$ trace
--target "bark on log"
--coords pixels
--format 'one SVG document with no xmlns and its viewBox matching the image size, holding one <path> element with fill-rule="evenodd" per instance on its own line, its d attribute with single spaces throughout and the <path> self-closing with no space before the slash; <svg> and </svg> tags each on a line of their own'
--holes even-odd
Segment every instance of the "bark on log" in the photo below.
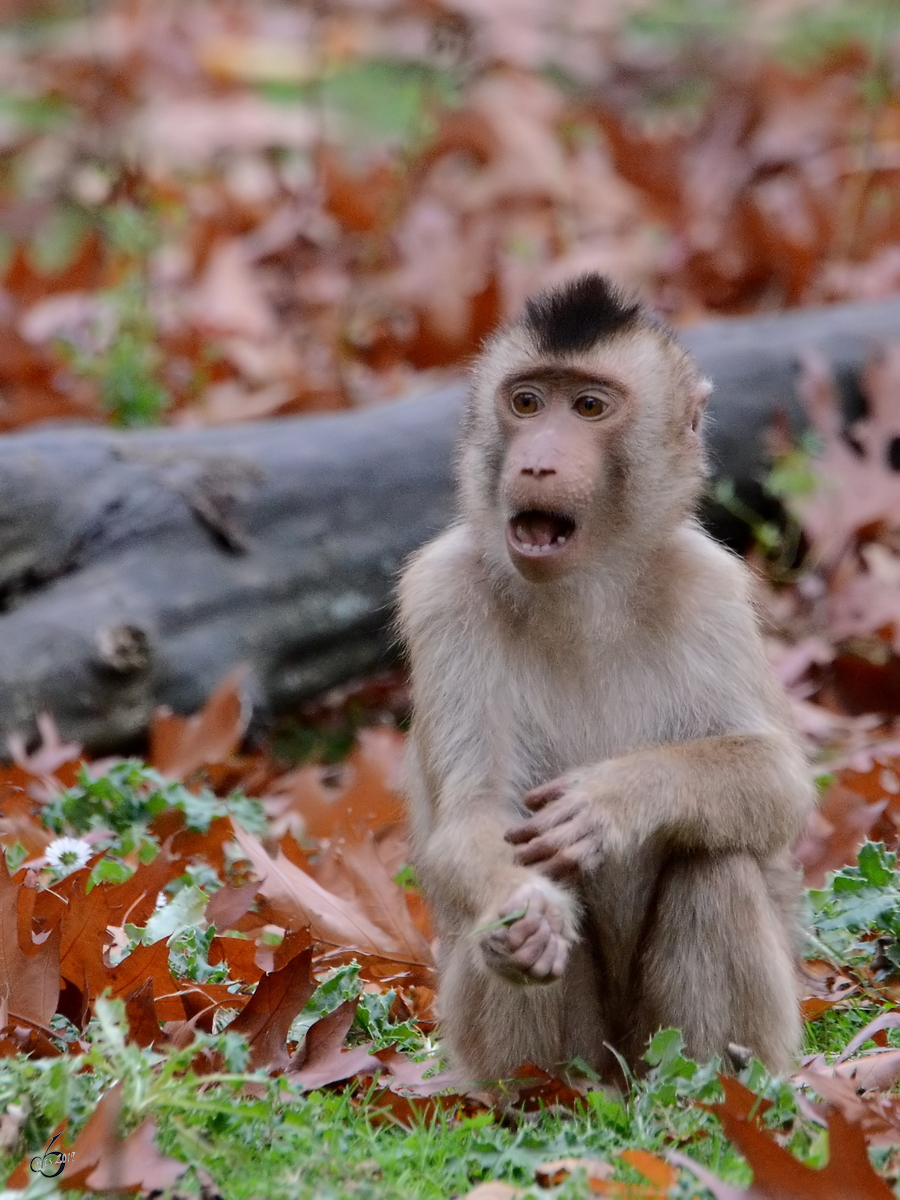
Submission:
<svg viewBox="0 0 900 1200">
<path fill-rule="evenodd" d="M 53 713 L 63 734 L 98 750 L 120 746 L 145 730 L 155 705 L 194 711 L 235 662 L 249 662 L 257 701 L 276 710 L 384 663 L 391 650 L 390 609 L 395 572 L 407 554 L 447 523 L 452 514 L 451 462 L 463 387 L 454 385 L 422 398 L 348 414 L 257 423 L 228 428 L 122 433 L 95 427 L 29 429 L 0 439 L 0 745 L 13 732 L 28 733 L 41 710 Z M 710 439 L 716 470 L 738 478 L 753 477 L 762 462 L 761 432 L 779 407 L 799 418 L 793 387 L 797 356 L 804 348 L 817 347 L 830 357 L 853 403 L 853 382 L 874 341 L 900 336 L 899 300 L 710 323 L 683 335 L 716 386 L 711 405 Z"/>
</svg>

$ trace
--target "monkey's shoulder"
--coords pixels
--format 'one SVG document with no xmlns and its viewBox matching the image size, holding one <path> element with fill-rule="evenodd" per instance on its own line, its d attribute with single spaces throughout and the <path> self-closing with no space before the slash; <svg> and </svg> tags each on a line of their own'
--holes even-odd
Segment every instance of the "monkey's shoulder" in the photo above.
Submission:
<svg viewBox="0 0 900 1200">
<path fill-rule="evenodd" d="M 401 576 L 398 589 L 400 628 L 408 638 L 417 631 L 431 626 L 435 618 L 448 616 L 455 610 L 462 611 L 473 582 L 483 575 L 483 568 L 473 547 L 471 537 L 460 523 L 451 527 L 415 552 L 408 561 Z"/>
<path fill-rule="evenodd" d="M 725 607 L 732 610 L 743 608 L 752 617 L 754 612 L 752 573 L 740 558 L 712 538 L 697 525 L 692 522 L 680 527 L 672 545 L 672 556 L 666 576 L 667 586 L 679 592 L 686 609 L 700 615 Z"/>
</svg>

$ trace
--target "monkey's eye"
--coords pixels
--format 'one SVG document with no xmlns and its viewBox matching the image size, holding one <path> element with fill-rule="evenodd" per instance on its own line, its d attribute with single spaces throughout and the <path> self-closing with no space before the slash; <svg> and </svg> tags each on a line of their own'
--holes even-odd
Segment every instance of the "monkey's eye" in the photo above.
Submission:
<svg viewBox="0 0 900 1200">
<path fill-rule="evenodd" d="M 514 412 L 521 416 L 533 416 L 543 408 L 543 404 L 539 396 L 533 392 L 529 391 L 521 391 L 514 394 L 511 399 L 511 406 Z"/>
<path fill-rule="evenodd" d="M 608 401 L 596 395 L 587 394 L 577 397 L 572 407 L 578 416 L 588 419 L 595 419 L 604 415 L 610 407 Z"/>
</svg>

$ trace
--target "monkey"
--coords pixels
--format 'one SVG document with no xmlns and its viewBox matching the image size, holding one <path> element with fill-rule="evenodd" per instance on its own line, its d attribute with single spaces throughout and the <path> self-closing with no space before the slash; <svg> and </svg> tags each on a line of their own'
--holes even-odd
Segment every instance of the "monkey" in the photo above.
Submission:
<svg viewBox="0 0 900 1200">
<path fill-rule="evenodd" d="M 810 772 L 782 690 L 766 661 L 746 564 L 703 532 L 694 515 L 705 471 L 702 423 L 709 384 L 670 330 L 643 304 L 595 273 L 529 299 L 522 315 L 490 337 L 473 366 L 458 455 L 458 510 L 446 530 L 412 556 L 400 578 L 398 623 L 410 664 L 412 717 L 405 770 L 412 861 L 435 918 L 439 1016 L 449 1060 L 470 1080 L 502 1080 L 526 1062 L 553 1072 L 577 1058 L 608 1079 L 621 1063 L 639 1072 L 648 1039 L 662 1027 L 681 1029 L 687 1053 L 700 1062 L 753 1052 L 774 1074 L 789 1072 L 801 1036 L 795 967 L 797 878 L 789 852 L 815 801 Z"/>
</svg>

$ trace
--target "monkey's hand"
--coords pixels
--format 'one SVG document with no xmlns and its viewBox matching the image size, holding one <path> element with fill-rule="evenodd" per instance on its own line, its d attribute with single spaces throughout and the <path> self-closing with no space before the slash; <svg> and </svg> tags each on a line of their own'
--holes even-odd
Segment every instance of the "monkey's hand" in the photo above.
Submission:
<svg viewBox="0 0 900 1200">
<path fill-rule="evenodd" d="M 611 856 L 622 855 L 634 842 L 638 831 L 634 819 L 629 828 L 624 819 L 624 797 L 602 766 L 571 772 L 533 790 L 524 796 L 523 803 L 534 815 L 524 823 L 507 831 L 506 840 L 514 845 L 518 864 L 538 866 L 542 873 L 552 878 L 564 878 L 580 872 L 591 872 Z"/>
<path fill-rule="evenodd" d="M 556 889 L 539 879 L 520 886 L 498 910 L 494 919 L 485 923 L 478 931 L 485 960 L 490 968 L 506 978 L 519 983 L 549 983 L 561 977 L 567 960 L 569 947 L 574 936 L 572 916 L 565 905 L 557 902 Z"/>
</svg>

